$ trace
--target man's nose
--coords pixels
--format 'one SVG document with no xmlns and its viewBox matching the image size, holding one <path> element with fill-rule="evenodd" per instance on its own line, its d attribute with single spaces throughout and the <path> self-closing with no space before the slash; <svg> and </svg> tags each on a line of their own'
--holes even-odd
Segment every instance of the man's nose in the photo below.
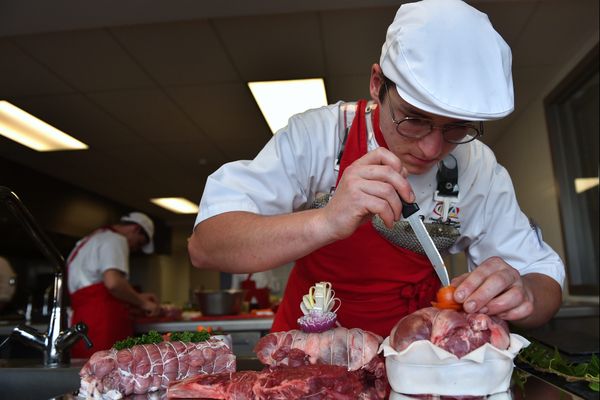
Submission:
<svg viewBox="0 0 600 400">
<path fill-rule="evenodd" d="M 442 127 L 433 127 L 431 132 L 419 141 L 419 146 L 425 157 L 429 159 L 433 159 L 439 156 L 443 149 L 444 144 L 444 140 L 442 132 Z"/>
</svg>

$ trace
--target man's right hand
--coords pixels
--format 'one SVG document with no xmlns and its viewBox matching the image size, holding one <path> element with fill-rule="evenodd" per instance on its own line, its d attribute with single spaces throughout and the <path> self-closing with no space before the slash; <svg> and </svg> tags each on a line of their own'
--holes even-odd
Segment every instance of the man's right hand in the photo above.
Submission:
<svg viewBox="0 0 600 400">
<path fill-rule="evenodd" d="M 142 300 L 141 308 L 144 312 L 146 316 L 154 317 L 159 315 L 161 309 L 156 295 L 152 293 L 139 293 Z"/>
<path fill-rule="evenodd" d="M 408 174 L 399 158 L 385 148 L 379 147 L 360 158 L 346 168 L 332 198 L 324 209 L 331 234 L 340 239 L 350 236 L 366 219 L 370 219 L 373 215 L 378 214 L 389 228 L 401 218 L 402 204 L 401 198 L 410 203 L 415 202 L 415 197 L 407 178 Z"/>
</svg>

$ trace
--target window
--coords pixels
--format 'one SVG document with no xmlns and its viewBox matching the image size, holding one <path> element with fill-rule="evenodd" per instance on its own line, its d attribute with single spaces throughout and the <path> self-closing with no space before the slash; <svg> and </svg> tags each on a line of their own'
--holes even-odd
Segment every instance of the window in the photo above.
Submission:
<svg viewBox="0 0 600 400">
<path fill-rule="evenodd" d="M 599 165 L 598 150 L 600 133 L 598 112 L 599 104 L 599 68 L 598 43 L 594 48 L 545 100 L 554 170 L 559 186 L 559 203 L 561 214 L 569 290 L 570 295 L 599 295 L 599 270 L 598 249 L 599 245 L 598 226 L 599 213 L 598 186 Z"/>
</svg>

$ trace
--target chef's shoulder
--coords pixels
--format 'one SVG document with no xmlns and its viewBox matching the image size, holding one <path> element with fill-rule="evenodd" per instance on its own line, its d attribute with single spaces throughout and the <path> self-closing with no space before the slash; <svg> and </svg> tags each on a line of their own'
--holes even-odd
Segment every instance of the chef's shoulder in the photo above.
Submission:
<svg viewBox="0 0 600 400">
<path fill-rule="evenodd" d="M 101 249 L 122 249 L 128 246 L 126 237 L 115 232 L 111 230 L 107 229 L 94 233 L 91 237 L 88 244 L 91 247 L 95 247 Z"/>
<path fill-rule="evenodd" d="M 335 149 L 340 144 L 340 132 L 344 132 L 340 125 L 343 117 L 341 106 L 348 103 L 340 102 L 334 104 L 307 110 L 301 113 L 296 114 L 289 118 L 287 126 L 279 130 L 273 137 L 277 140 L 285 140 L 289 142 L 291 146 L 298 147 L 308 147 L 316 149 Z"/>
</svg>

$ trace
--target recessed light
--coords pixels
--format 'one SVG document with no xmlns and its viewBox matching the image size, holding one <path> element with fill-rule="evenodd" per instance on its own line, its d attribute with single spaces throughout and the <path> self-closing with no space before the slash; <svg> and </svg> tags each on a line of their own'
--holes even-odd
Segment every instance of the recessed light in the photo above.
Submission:
<svg viewBox="0 0 600 400">
<path fill-rule="evenodd" d="M 197 204 L 192 202 L 187 199 L 179 197 L 167 197 L 163 198 L 154 198 L 149 201 L 161 207 L 173 212 L 181 214 L 197 214 L 199 209 Z"/>
<path fill-rule="evenodd" d="M 17 107 L 7 101 L 3 100 L 0 103 L 0 134 L 8 138 L 32 149 L 40 152 L 64 150 L 80 150 L 89 148 L 86 144 L 61 131 L 36 117 Z"/>
<path fill-rule="evenodd" d="M 248 85 L 256 101 L 272 132 L 273 133 L 287 125 L 289 117 L 295 114 L 311 109 L 327 105 L 327 98 L 323 79 L 319 78 L 309 79 L 270 81 L 249 82 Z"/>
</svg>

